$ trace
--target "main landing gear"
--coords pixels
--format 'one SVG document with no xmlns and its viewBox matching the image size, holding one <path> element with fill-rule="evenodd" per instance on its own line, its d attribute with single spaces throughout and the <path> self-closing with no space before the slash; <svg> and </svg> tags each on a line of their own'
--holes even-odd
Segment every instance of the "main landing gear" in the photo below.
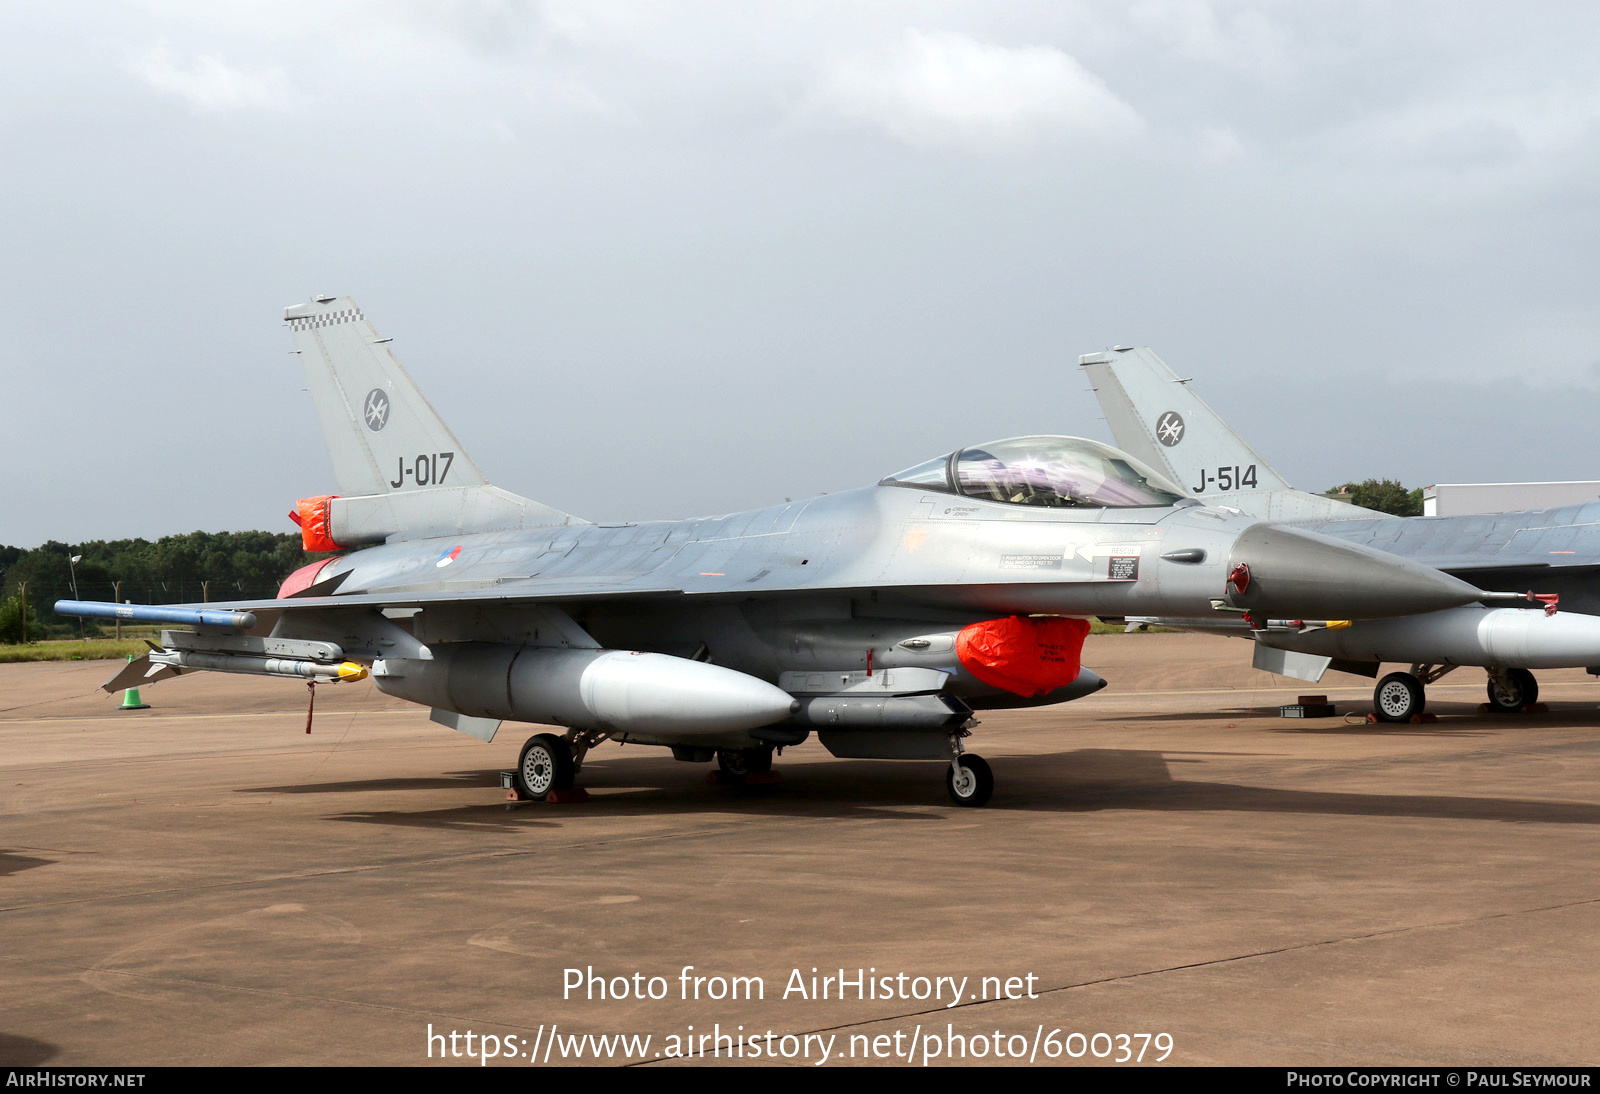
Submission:
<svg viewBox="0 0 1600 1094">
<path fill-rule="evenodd" d="M 1538 687 L 1536 679 L 1530 671 L 1521 668 L 1490 672 L 1487 688 L 1488 703 L 1492 711 L 1502 713 L 1516 713 L 1537 701 Z"/>
<path fill-rule="evenodd" d="M 530 737 L 523 746 L 513 778 L 519 795 L 524 800 L 544 800 L 553 792 L 571 789 L 588 750 L 605 738 L 604 733 L 571 731 L 564 736 L 545 733 Z"/>
<path fill-rule="evenodd" d="M 761 746 L 755 748 L 738 750 L 722 749 L 717 751 L 716 759 L 720 772 L 732 780 L 742 780 L 751 775 L 766 775 L 772 771 L 774 749 L 770 746 Z"/>
<path fill-rule="evenodd" d="M 577 773 L 572 750 L 566 741 L 554 734 L 538 734 L 528 739 L 520 753 L 515 775 L 518 790 L 526 799 L 543 801 L 551 791 L 566 789 L 572 786 Z"/>
<path fill-rule="evenodd" d="M 1416 674 L 1405 672 L 1393 672 L 1382 678 L 1374 690 L 1374 710 L 1379 721 L 1393 723 L 1408 722 L 1412 716 L 1422 713 L 1425 706 L 1424 685 Z"/>
<path fill-rule="evenodd" d="M 1394 672 L 1383 677 L 1375 688 L 1373 702 L 1378 721 L 1394 723 L 1405 722 L 1424 711 L 1426 700 L 1424 688 L 1452 671 L 1457 666 L 1413 664 L 1410 672 Z M 1488 669 L 1487 693 L 1489 710 L 1501 713 L 1517 713 L 1538 700 L 1538 685 L 1535 676 L 1527 669 Z"/>
</svg>

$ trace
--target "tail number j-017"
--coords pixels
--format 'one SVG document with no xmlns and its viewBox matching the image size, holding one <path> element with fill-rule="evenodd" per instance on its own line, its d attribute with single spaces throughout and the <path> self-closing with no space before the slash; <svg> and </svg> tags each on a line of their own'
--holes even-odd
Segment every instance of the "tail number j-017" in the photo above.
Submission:
<svg viewBox="0 0 1600 1094">
<path fill-rule="evenodd" d="M 403 456 L 397 459 L 397 478 L 389 483 L 391 487 L 398 488 L 407 485 L 424 486 L 442 484 L 454 460 L 454 451 L 428 454 L 418 454 L 409 463 Z"/>
<path fill-rule="evenodd" d="M 1257 467 L 1252 464 L 1242 468 L 1238 466 L 1225 466 L 1212 469 L 1201 469 L 1200 483 L 1190 488 L 1195 494 L 1239 490 L 1257 487 Z"/>
</svg>

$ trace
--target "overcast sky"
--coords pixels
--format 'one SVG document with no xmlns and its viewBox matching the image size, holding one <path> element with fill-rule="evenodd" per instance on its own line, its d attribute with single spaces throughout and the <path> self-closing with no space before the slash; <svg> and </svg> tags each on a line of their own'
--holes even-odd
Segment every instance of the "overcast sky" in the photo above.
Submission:
<svg viewBox="0 0 1600 1094">
<path fill-rule="evenodd" d="M 1075 357 L 1114 344 L 1150 344 L 1295 484 L 1312 490 L 1373 475 L 1428 482 L 1600 478 L 1595 431 L 1600 409 L 1600 6 L 1584 3 L 1218 1 L 881 3 L 443 0 L 89 0 L 0 6 L 0 418 L 0 544 L 291 526 L 294 499 L 335 489 L 280 309 L 318 292 L 353 295 L 494 483 L 595 520 L 697 516 L 862 485 L 958 445 L 1029 432 L 1109 437 Z"/>
</svg>

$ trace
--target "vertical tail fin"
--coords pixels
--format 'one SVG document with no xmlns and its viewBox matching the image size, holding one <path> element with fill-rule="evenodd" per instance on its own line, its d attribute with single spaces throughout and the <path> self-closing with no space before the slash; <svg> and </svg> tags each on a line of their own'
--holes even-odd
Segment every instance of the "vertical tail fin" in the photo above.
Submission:
<svg viewBox="0 0 1600 1094">
<path fill-rule="evenodd" d="M 349 297 L 322 297 L 284 310 L 302 364 L 343 495 L 372 495 L 423 487 L 487 485 L 487 481 L 395 357 L 388 345 Z"/>
<path fill-rule="evenodd" d="M 1086 372 L 1118 446 L 1160 470 L 1192 494 L 1271 520 L 1349 518 L 1381 514 L 1295 489 L 1245 441 L 1149 348 L 1135 347 L 1083 355 L 1078 360 Z"/>
<path fill-rule="evenodd" d="M 347 297 L 318 296 L 308 303 L 285 308 L 284 315 L 302 364 L 342 495 L 331 502 L 328 522 L 334 543 L 350 546 L 396 538 L 419 538 L 522 527 L 585 523 L 578 518 L 491 486 L 454 436 L 353 300 Z"/>
<path fill-rule="evenodd" d="M 1138 347 L 1080 356 L 1079 362 L 1089 377 L 1118 446 L 1159 469 L 1165 469 L 1174 480 L 1197 495 L 1242 489 L 1238 483 L 1219 488 L 1216 481 L 1217 468 L 1237 466 L 1254 470 L 1248 489 L 1289 490 L 1291 485 L 1280 476 L 1149 348 Z"/>
</svg>

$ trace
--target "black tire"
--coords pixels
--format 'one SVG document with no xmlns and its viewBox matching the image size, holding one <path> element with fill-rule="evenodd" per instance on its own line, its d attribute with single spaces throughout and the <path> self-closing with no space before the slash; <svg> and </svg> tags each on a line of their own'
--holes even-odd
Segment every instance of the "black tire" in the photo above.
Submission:
<svg viewBox="0 0 1600 1094">
<path fill-rule="evenodd" d="M 976 807 L 985 805 L 991 798 L 994 787 L 993 774 L 988 764 L 982 757 L 972 754 L 964 754 L 959 758 L 963 774 L 959 779 L 953 766 L 946 766 L 946 779 L 947 791 L 952 801 L 961 806 Z"/>
<path fill-rule="evenodd" d="M 1425 694 L 1423 686 L 1416 676 L 1406 672 L 1396 672 L 1383 677 L 1376 686 L 1373 700 L 1374 710 L 1379 721 L 1393 723 L 1408 722 L 1413 715 L 1422 713 L 1425 707 Z"/>
<path fill-rule="evenodd" d="M 531 800 L 543 800 L 551 791 L 569 788 L 573 785 L 575 774 L 571 750 L 564 740 L 552 734 L 539 734 L 530 738 L 521 750 L 515 775 L 515 780 L 520 793 Z"/>
<path fill-rule="evenodd" d="M 1508 670 L 1501 681 L 1491 674 L 1488 680 L 1487 689 L 1488 701 L 1492 710 L 1504 713 L 1519 713 L 1524 707 L 1537 701 L 1538 691 L 1537 680 L 1529 670 L 1520 668 Z"/>
<path fill-rule="evenodd" d="M 718 750 L 716 758 L 720 771 L 737 779 L 752 774 L 763 774 L 771 771 L 773 760 L 773 750 L 769 745 L 750 749 L 738 750 Z"/>
</svg>

